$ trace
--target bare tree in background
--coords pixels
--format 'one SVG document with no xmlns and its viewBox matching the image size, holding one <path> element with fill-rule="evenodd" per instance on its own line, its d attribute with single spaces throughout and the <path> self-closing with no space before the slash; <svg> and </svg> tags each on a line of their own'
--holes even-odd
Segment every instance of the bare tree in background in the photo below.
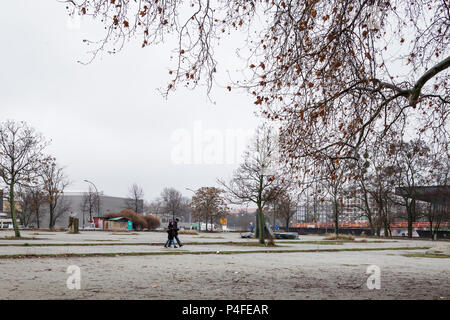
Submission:
<svg viewBox="0 0 450 320">
<path fill-rule="evenodd" d="M 127 208 L 131 209 L 137 213 L 139 214 L 143 213 L 144 208 L 143 207 L 143 201 L 144 193 L 142 187 L 141 187 L 135 183 L 130 187 L 128 197 L 125 201 Z"/>
<path fill-rule="evenodd" d="M 42 152 L 47 144 L 43 137 L 30 127 L 24 122 L 16 122 L 8 120 L 4 122 L 0 123 L 0 175 L 7 186 L 9 190 L 9 202 L 15 235 L 16 237 L 20 237 L 20 233 L 18 228 L 17 221 L 15 198 L 15 189 L 17 185 L 26 185 L 31 183 L 36 179 L 41 160 L 43 156 Z"/>
<path fill-rule="evenodd" d="M 148 203 L 146 211 L 151 214 L 157 217 L 162 214 L 164 213 L 162 200 L 159 198 L 157 198 L 155 199 L 149 203 Z"/>
<path fill-rule="evenodd" d="M 181 193 L 177 190 L 173 188 L 164 188 L 162 192 L 161 193 L 161 202 L 165 212 L 168 213 L 172 214 L 172 218 L 175 219 L 175 215 L 180 213 L 183 207 L 183 197 Z"/>
<path fill-rule="evenodd" d="M 428 173 L 430 180 L 430 184 L 450 189 L 450 154 L 442 150 L 432 150 L 430 156 L 430 169 Z M 424 206 L 423 215 L 429 224 L 431 240 L 436 240 L 442 222 L 450 221 L 450 204 L 448 200 L 447 201 L 441 198 L 434 203 L 428 203 Z"/>
<path fill-rule="evenodd" d="M 88 192 L 84 193 L 82 197 L 82 200 L 80 205 L 80 209 L 83 214 L 83 228 L 84 226 L 84 214 L 89 214 L 89 220 L 92 220 L 92 214 L 95 213 L 99 213 L 101 204 L 100 203 L 101 199 L 99 195 L 93 188 L 90 184 Z"/>
<path fill-rule="evenodd" d="M 406 130 L 442 141 L 448 140 L 448 122 L 450 98 L 449 74 L 450 60 L 450 4 L 448 0 L 386 1 L 325 0 L 309 1 L 249 1 L 245 0 L 219 1 L 200 0 L 194 2 L 172 1 L 66 0 L 66 6 L 70 15 L 78 14 L 99 19 L 106 29 L 101 41 L 87 41 L 93 60 L 99 52 L 117 53 L 127 41 L 136 37 L 141 47 L 163 43 L 174 34 L 177 40 L 171 56 L 175 57 L 169 75 L 166 93 L 181 85 L 193 88 L 205 83 L 209 93 L 214 81 L 221 72 L 216 53 L 221 39 L 233 35 L 235 29 L 245 36 L 244 48 L 239 48 L 239 55 L 246 65 L 234 75 L 239 78 L 226 86 L 229 91 L 234 87 L 245 88 L 255 98 L 254 103 L 261 106 L 262 112 L 268 119 L 280 122 L 283 154 L 296 168 L 301 157 L 314 157 L 325 163 L 329 158 L 354 159 L 356 152 L 365 145 L 375 146 L 385 136 L 390 133 L 401 137 Z M 242 44 L 236 40 L 237 48 Z M 408 124 L 405 128 L 398 124 Z"/>
<path fill-rule="evenodd" d="M 257 213 L 258 217 L 259 241 L 261 244 L 265 244 L 264 235 L 264 215 L 263 211 L 270 202 L 275 198 L 283 188 L 284 178 L 278 175 L 279 166 L 277 155 L 278 150 L 276 137 L 274 136 L 270 127 L 263 125 L 258 128 L 254 137 L 244 155 L 244 160 L 234 173 L 232 178 L 228 184 L 219 179 L 218 181 L 224 188 L 227 192 L 231 201 L 237 204 L 247 203 L 251 202 L 256 204 L 258 209 Z"/>
<path fill-rule="evenodd" d="M 358 161 L 350 164 L 349 168 L 353 177 L 349 182 L 349 186 L 345 189 L 347 196 L 355 200 L 352 206 L 361 212 L 361 217 L 365 217 L 368 222 L 371 236 L 375 234 L 375 213 L 373 209 L 371 196 L 369 190 L 371 186 L 369 181 L 370 173 L 369 171 L 371 163 L 369 160 L 369 153 L 367 149 L 363 154 L 357 156 Z"/>
<path fill-rule="evenodd" d="M 289 231 L 289 225 L 291 220 L 295 214 L 298 206 L 298 198 L 293 194 L 287 190 L 283 190 L 277 197 L 275 201 L 275 209 L 274 209 L 277 213 L 278 217 L 285 222 L 286 231 Z"/>
<path fill-rule="evenodd" d="M 58 200 L 58 201 L 57 205 L 54 210 L 53 215 L 53 222 L 52 226 L 54 227 L 54 226 L 59 218 L 69 213 L 71 214 L 70 209 L 71 211 L 72 206 L 72 202 L 68 199 L 63 196 Z"/>
<path fill-rule="evenodd" d="M 416 209 L 417 200 L 415 193 L 415 187 L 426 185 L 430 182 L 430 175 L 426 173 L 432 169 L 431 154 L 431 150 L 425 141 L 418 139 L 407 142 L 401 141 L 391 147 L 396 150 L 395 155 L 395 160 L 397 183 L 397 187 L 403 187 L 404 195 L 402 196 L 403 200 L 401 204 L 405 207 L 405 217 L 408 223 L 408 237 L 412 239 L 413 223 L 420 219 L 420 211 Z"/>
<path fill-rule="evenodd" d="M 43 204 L 45 203 L 43 193 L 39 185 L 28 185 L 26 186 L 21 186 L 17 192 L 18 197 L 20 204 L 21 209 L 18 213 L 19 218 L 21 222 L 24 226 L 29 226 L 30 224 L 35 222 L 38 229 L 40 226 L 40 215 Z"/>
<path fill-rule="evenodd" d="M 333 218 L 335 227 L 335 235 L 339 234 L 339 220 L 341 213 L 343 205 L 344 191 L 344 185 L 348 177 L 348 167 L 345 161 L 337 159 L 331 160 L 331 159 L 322 164 L 320 167 L 321 177 L 321 181 L 323 188 L 326 192 L 331 201 L 332 205 Z"/>
<path fill-rule="evenodd" d="M 36 224 L 36 226 L 39 230 L 40 226 L 40 221 L 42 208 L 45 202 L 44 195 L 43 191 L 40 185 L 36 186 L 27 187 L 31 202 L 31 210 L 35 212 L 34 213 Z"/>
<path fill-rule="evenodd" d="M 49 209 L 49 229 L 52 230 L 59 216 L 69 209 L 68 208 L 66 201 L 59 201 L 62 200 L 65 188 L 69 185 L 69 181 L 64 173 L 63 168 L 58 166 L 54 157 L 48 157 L 41 162 L 40 175 L 43 182 L 44 197 Z"/>
</svg>

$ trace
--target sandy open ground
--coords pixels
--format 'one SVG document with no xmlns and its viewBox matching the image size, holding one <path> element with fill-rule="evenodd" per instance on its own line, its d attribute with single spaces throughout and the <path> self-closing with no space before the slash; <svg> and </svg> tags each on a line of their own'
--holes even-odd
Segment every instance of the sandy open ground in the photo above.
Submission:
<svg viewBox="0 0 450 320">
<path fill-rule="evenodd" d="M 368 242 L 350 242 L 330 244 L 322 244 L 323 236 L 301 236 L 299 241 L 277 241 L 279 246 L 272 248 L 254 246 L 255 240 L 242 239 L 235 233 L 188 235 L 180 236 L 186 245 L 179 249 L 165 249 L 160 245 L 165 239 L 165 233 L 149 232 L 129 233 L 89 232 L 73 235 L 62 232 L 25 231 L 22 235 L 36 240 L 1 240 L 6 236 L 11 236 L 11 232 L 0 231 L 0 299 L 239 299 L 450 299 L 450 258 L 409 257 L 405 254 L 423 254 L 431 247 L 449 248 L 450 242 L 432 242 L 424 240 L 399 240 L 367 239 Z M 67 288 L 67 268 L 71 265 L 77 265 L 81 271 L 81 290 L 71 290 Z M 380 269 L 381 288 L 370 290 L 367 286 L 367 267 L 376 265 Z M 45 254 L 76 254 L 72 256 L 43 257 Z M 36 257 L 19 258 L 15 255 L 28 255 Z M 339 250 L 330 253 L 322 250 Z M 76 256 L 85 253 L 92 256 Z M 68 247 L 61 244 L 73 244 Z M 109 254 L 104 256 L 95 254 Z"/>
</svg>

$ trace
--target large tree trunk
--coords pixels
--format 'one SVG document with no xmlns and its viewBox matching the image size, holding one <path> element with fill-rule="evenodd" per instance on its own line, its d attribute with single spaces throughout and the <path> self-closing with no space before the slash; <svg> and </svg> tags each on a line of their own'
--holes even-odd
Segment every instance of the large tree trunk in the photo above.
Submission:
<svg viewBox="0 0 450 320">
<path fill-rule="evenodd" d="M 389 237 L 389 229 L 387 217 L 387 213 L 384 213 L 383 226 L 384 224 L 384 233 L 386 238 Z"/>
<path fill-rule="evenodd" d="M 432 219 L 429 219 L 429 223 L 430 233 L 431 240 L 434 240 L 433 223 Z"/>
<path fill-rule="evenodd" d="M 369 222 L 370 234 L 371 236 L 375 235 L 375 228 L 373 224 L 373 222 L 371 218 L 369 218 L 368 221 Z"/>
<path fill-rule="evenodd" d="M 17 219 L 15 207 L 14 192 L 14 180 L 12 180 L 9 186 L 10 188 L 9 202 L 14 231 L 15 233 L 15 237 L 19 237 L 21 236 L 19 231 L 17 223 Z"/>
<path fill-rule="evenodd" d="M 258 209 L 257 213 L 258 215 L 258 222 L 259 238 L 259 242 L 260 244 L 264 244 L 265 242 L 264 232 L 263 213 L 261 203 L 257 203 Z"/>
<path fill-rule="evenodd" d="M 410 204 L 411 205 L 407 206 L 408 222 L 408 238 L 412 238 L 413 226 L 414 216 L 415 204 L 415 200 L 413 199 Z M 408 201 L 407 199 L 406 201 Z"/>
<path fill-rule="evenodd" d="M 39 213 L 39 209 L 37 209 L 36 212 L 36 222 L 38 230 L 40 228 Z"/>
<path fill-rule="evenodd" d="M 54 209 L 50 203 L 49 208 L 49 229 L 52 230 L 53 230 L 54 225 L 53 220 L 54 213 Z"/>
<path fill-rule="evenodd" d="M 337 200 L 336 195 L 334 197 L 334 205 L 335 213 L 334 211 L 335 217 L 334 215 L 335 230 L 335 234 L 338 235 L 339 233 L 339 212 Z"/>
</svg>

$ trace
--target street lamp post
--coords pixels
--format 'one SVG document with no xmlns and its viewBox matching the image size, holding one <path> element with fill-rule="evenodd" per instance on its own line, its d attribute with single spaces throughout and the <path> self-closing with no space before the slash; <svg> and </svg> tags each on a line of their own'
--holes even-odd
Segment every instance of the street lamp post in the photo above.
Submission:
<svg viewBox="0 0 450 320">
<path fill-rule="evenodd" d="M 93 185 L 96 191 L 97 199 L 97 217 L 99 217 L 100 211 L 100 200 L 98 190 L 95 184 L 92 182 L 86 179 L 84 179 L 84 181 Z M 83 222 L 84 224 L 84 221 Z"/>
</svg>

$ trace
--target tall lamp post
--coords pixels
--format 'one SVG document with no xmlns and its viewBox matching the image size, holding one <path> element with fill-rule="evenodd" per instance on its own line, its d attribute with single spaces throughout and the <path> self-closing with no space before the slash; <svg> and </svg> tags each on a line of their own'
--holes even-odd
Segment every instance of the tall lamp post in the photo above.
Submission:
<svg viewBox="0 0 450 320">
<path fill-rule="evenodd" d="M 94 183 L 86 179 L 84 179 L 84 181 L 93 185 L 96 191 L 97 199 L 97 217 L 99 217 L 100 211 L 100 200 L 98 190 Z"/>
</svg>

